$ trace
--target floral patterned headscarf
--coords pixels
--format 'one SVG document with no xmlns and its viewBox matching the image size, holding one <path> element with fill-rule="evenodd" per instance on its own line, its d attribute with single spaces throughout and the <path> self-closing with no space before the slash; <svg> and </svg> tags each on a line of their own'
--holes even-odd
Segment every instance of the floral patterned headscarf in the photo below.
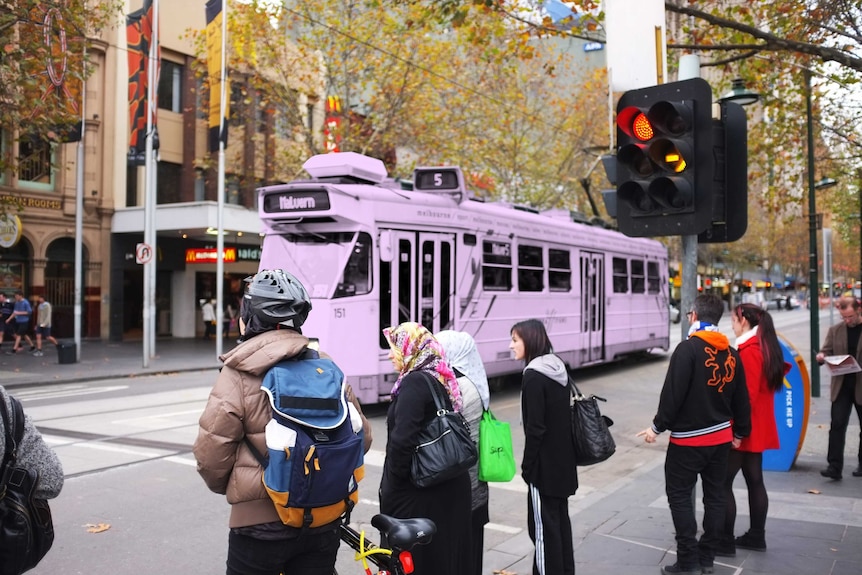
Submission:
<svg viewBox="0 0 862 575">
<path fill-rule="evenodd" d="M 460 412 L 462 407 L 461 395 L 455 375 L 446 362 L 442 346 L 424 326 L 414 322 L 406 322 L 399 325 L 384 329 L 383 333 L 401 366 L 399 376 L 390 392 L 393 397 L 397 396 L 403 379 L 408 373 L 415 371 L 424 371 L 436 379 L 447 391 L 454 410 Z"/>
</svg>

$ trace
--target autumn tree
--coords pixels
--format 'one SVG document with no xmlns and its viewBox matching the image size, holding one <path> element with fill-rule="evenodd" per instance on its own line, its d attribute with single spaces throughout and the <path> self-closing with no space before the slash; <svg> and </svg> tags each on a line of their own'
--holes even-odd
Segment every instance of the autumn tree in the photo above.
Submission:
<svg viewBox="0 0 862 575">
<path fill-rule="evenodd" d="M 607 147 L 604 72 L 576 67 L 570 56 L 579 52 L 531 37 L 523 24 L 501 20 L 492 8 L 470 5 L 470 27 L 457 27 L 429 16 L 425 6 L 407 3 L 385 4 L 371 1 L 315 0 L 308 2 L 254 3 L 233 11 L 228 22 L 232 78 L 241 77 L 245 91 L 235 95 L 241 105 L 267 105 L 270 110 L 285 110 L 292 131 L 291 153 L 276 173 L 292 173 L 306 156 L 326 150 L 319 137 L 320 124 L 302 113 L 321 114 L 321 100 L 339 107 L 327 113 L 329 137 L 339 150 L 360 152 L 384 159 L 393 175 L 410 178 L 414 164 L 459 164 L 476 190 L 485 196 L 538 206 L 586 209 L 586 202 L 579 184 L 595 158 L 583 150 L 598 145 Z M 268 159 L 282 156 L 267 153 Z"/>
<path fill-rule="evenodd" d="M 63 141 L 80 121 L 81 83 L 89 74 L 87 44 L 104 28 L 118 23 L 122 8 L 120 2 L 93 2 L 86 0 L 2 0 L 0 4 L 0 45 L 2 49 L 0 60 L 0 129 L 5 139 L 35 139 L 51 142 Z M 0 171 L 14 171 L 19 167 L 8 146 L 6 154 L 0 157 Z"/>
</svg>

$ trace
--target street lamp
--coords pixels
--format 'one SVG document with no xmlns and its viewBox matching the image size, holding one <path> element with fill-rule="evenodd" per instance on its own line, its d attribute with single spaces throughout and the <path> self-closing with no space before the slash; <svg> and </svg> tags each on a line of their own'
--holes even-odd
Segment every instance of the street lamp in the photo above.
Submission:
<svg viewBox="0 0 862 575">
<path fill-rule="evenodd" d="M 732 80 L 732 85 L 730 90 L 718 100 L 721 101 L 731 101 L 740 105 L 745 106 L 756 103 L 760 99 L 760 94 L 746 89 L 743 78 L 737 78 Z"/>
<path fill-rule="evenodd" d="M 819 285 L 817 265 L 817 218 L 815 194 L 815 190 L 836 185 L 837 181 L 831 178 L 826 178 L 815 183 L 814 176 L 814 148 L 812 108 L 811 72 L 805 68 L 804 72 L 806 91 L 808 188 L 809 226 L 809 291 L 811 370 L 811 396 L 815 398 L 820 397 L 820 370 L 816 358 L 819 346 Z"/>
</svg>

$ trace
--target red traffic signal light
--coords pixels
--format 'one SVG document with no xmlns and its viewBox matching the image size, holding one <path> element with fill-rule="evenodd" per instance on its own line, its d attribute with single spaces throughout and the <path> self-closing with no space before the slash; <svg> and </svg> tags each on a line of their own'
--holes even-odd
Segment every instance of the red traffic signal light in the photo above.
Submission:
<svg viewBox="0 0 862 575">
<path fill-rule="evenodd" d="M 618 103 L 617 124 L 617 217 L 620 230 L 631 236 L 693 235 L 706 230 L 710 225 L 713 170 L 712 163 L 711 89 L 704 79 L 696 78 L 625 92 Z"/>
</svg>

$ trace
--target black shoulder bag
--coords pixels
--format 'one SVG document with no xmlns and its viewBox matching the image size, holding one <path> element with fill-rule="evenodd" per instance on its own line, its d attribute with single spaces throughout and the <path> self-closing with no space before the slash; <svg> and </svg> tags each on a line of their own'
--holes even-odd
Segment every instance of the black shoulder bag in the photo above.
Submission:
<svg viewBox="0 0 862 575">
<path fill-rule="evenodd" d="M 570 376 L 569 383 L 572 398 L 571 415 L 572 431 L 576 465 L 581 466 L 591 465 L 604 461 L 613 455 L 615 451 L 615 443 L 609 429 L 613 422 L 610 418 L 602 415 L 599 408 L 598 401 L 606 401 L 605 399 L 594 395 L 586 396 L 582 395 Z"/>
<path fill-rule="evenodd" d="M 435 415 L 420 433 L 411 462 L 410 479 L 416 487 L 425 488 L 447 481 L 465 472 L 478 461 L 477 447 L 471 438 L 468 424 L 461 414 L 447 409 L 441 396 L 442 388 L 427 375 L 426 380 L 437 408 Z"/>
<path fill-rule="evenodd" d="M 17 450 L 23 438 L 24 430 L 24 411 L 19 401 L 10 396 L 14 416 L 10 420 L 5 401 L 0 396 L 0 409 L 5 431 L 5 452 L 0 473 L 0 575 L 19 575 L 35 567 L 51 548 L 55 537 L 50 509 L 46 500 L 34 498 L 39 478 L 38 471 L 17 467 Z"/>
</svg>

